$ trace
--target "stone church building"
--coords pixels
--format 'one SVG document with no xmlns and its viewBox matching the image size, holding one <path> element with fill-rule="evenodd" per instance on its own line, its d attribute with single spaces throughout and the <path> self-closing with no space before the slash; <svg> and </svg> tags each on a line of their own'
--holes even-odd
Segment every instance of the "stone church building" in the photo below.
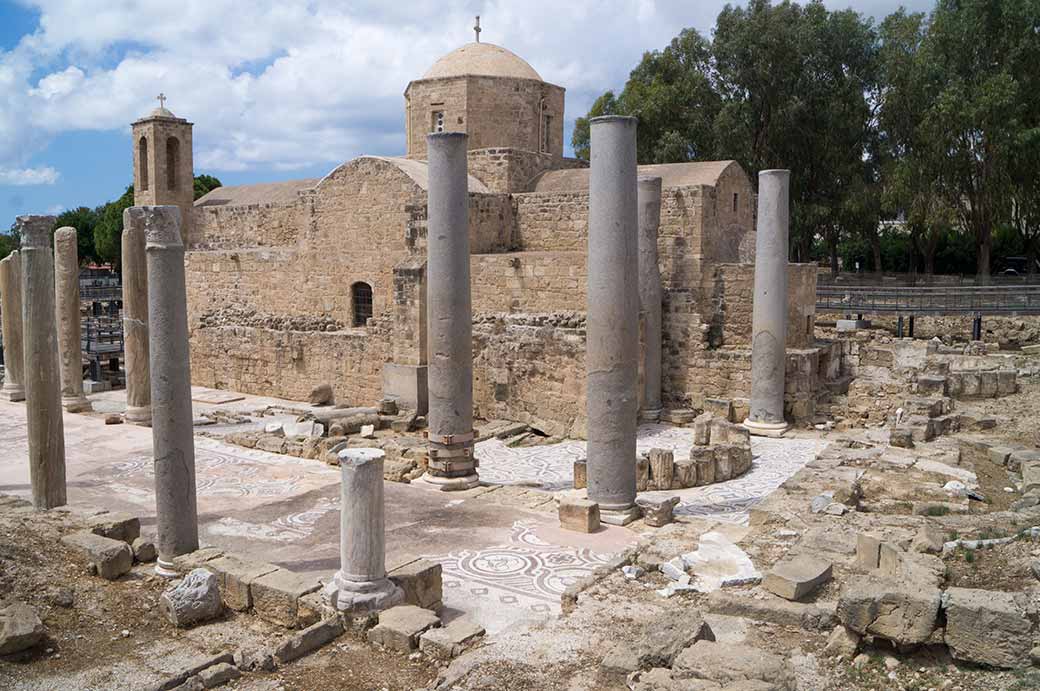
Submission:
<svg viewBox="0 0 1040 691">
<path fill-rule="evenodd" d="M 472 259 L 474 387 L 475 415 L 524 421 L 550 434 L 582 433 L 584 426 L 584 328 L 589 172 L 584 161 L 564 157 L 564 88 L 545 82 L 527 62 L 504 48 L 478 41 L 447 54 L 405 89 L 405 156 L 360 156 L 337 167 L 323 178 L 219 188 L 192 203 L 192 124 L 161 108 L 133 124 L 136 204 L 178 204 L 184 211 L 192 384 L 301 400 L 319 383 L 331 383 L 339 403 L 366 406 L 387 395 L 422 411 L 426 397 L 426 313 L 425 268 L 427 175 L 425 135 L 435 130 L 468 133 L 469 213 Z M 748 174 L 733 160 L 640 166 L 639 175 L 660 175 L 663 185 L 659 247 L 664 294 L 664 401 L 672 409 L 701 407 L 706 397 L 745 398 L 750 390 L 750 343 L 756 199 Z M 815 268 L 807 265 L 789 265 L 788 408 L 793 419 L 811 418 L 815 394 L 836 367 L 827 346 L 813 342 Z"/>
</svg>

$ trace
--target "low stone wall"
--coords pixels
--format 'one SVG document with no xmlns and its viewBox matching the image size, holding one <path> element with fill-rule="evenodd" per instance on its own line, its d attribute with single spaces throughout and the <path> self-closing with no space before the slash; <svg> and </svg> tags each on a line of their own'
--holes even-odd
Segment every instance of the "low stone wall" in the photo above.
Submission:
<svg viewBox="0 0 1040 691">
<path fill-rule="evenodd" d="M 474 313 L 487 312 L 552 312 L 562 307 L 577 310 L 585 310 L 587 281 L 585 253 L 581 252 L 517 252 L 519 253 L 474 255 L 471 259 L 472 300 Z"/>
</svg>

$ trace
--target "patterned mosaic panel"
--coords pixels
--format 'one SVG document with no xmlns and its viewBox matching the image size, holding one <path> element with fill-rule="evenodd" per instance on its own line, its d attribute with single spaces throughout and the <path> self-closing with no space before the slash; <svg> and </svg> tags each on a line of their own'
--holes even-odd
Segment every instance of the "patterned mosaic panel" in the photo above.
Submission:
<svg viewBox="0 0 1040 691">
<path fill-rule="evenodd" d="M 749 510 L 815 457 L 826 446 L 826 442 L 801 439 L 777 439 L 754 437 L 751 442 L 754 459 L 751 471 L 738 478 L 709 486 L 662 492 L 648 492 L 641 496 L 680 496 L 680 503 L 675 510 L 675 514 L 706 517 L 746 525 Z M 549 446 L 510 448 L 495 438 L 477 444 L 475 453 L 480 462 L 481 479 L 492 483 L 530 485 L 553 491 L 573 487 L 573 462 L 586 457 L 585 442 L 571 441 Z M 637 446 L 639 453 L 655 448 L 671 448 L 676 457 L 687 457 L 693 445 L 693 429 L 657 424 L 646 424 L 639 427 Z"/>
<path fill-rule="evenodd" d="M 445 555 L 429 555 L 425 558 L 442 564 L 445 605 L 456 603 L 462 609 L 468 609 L 467 602 L 475 598 L 485 607 L 505 606 L 522 609 L 533 615 L 547 615 L 559 612 L 561 595 L 567 587 L 608 561 L 612 555 L 596 553 L 587 549 L 557 546 L 542 541 L 535 535 L 532 522 L 518 521 L 513 525 L 509 544 L 478 550 L 461 550 Z"/>
</svg>

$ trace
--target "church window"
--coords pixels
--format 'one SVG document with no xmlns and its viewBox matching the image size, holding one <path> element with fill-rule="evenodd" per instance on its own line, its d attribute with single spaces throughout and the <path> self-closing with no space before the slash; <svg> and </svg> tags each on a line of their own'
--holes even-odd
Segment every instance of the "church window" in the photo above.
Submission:
<svg viewBox="0 0 1040 691">
<path fill-rule="evenodd" d="M 432 132 L 444 132 L 445 116 L 444 111 L 434 111 L 432 114 Z"/>
<path fill-rule="evenodd" d="M 148 145 L 146 137 L 141 137 L 138 144 L 139 151 L 138 158 L 140 191 L 146 191 L 149 189 L 148 161 Z"/>
<path fill-rule="evenodd" d="M 733 193 L 732 204 L 732 209 L 735 214 L 738 209 L 739 197 L 739 193 Z"/>
<path fill-rule="evenodd" d="M 353 327 L 362 327 L 366 326 L 367 322 L 373 315 L 373 292 L 372 288 L 369 284 L 362 282 L 358 282 L 352 285 L 353 315 Z"/>
<path fill-rule="evenodd" d="M 552 118 L 548 115 L 543 115 L 543 131 L 542 152 L 551 152 L 551 130 Z"/>
<path fill-rule="evenodd" d="M 167 188 L 170 190 L 178 190 L 178 185 L 179 151 L 179 140 L 174 137 L 168 137 L 166 144 L 166 166 Z"/>
</svg>

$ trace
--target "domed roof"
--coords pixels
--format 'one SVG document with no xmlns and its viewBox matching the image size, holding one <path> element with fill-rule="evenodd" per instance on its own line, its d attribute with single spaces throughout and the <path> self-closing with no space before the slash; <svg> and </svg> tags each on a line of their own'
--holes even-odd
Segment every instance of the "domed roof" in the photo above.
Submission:
<svg viewBox="0 0 1040 691">
<path fill-rule="evenodd" d="M 542 81 L 540 75 L 524 60 L 507 49 L 493 44 L 474 42 L 465 45 L 449 53 L 441 58 L 424 74 L 423 79 L 434 79 L 469 75 L 520 78 Z"/>
<path fill-rule="evenodd" d="M 164 107 L 160 107 L 155 109 L 149 114 L 149 118 L 159 117 L 170 118 L 176 118 L 176 116 L 169 110 Z"/>
</svg>

